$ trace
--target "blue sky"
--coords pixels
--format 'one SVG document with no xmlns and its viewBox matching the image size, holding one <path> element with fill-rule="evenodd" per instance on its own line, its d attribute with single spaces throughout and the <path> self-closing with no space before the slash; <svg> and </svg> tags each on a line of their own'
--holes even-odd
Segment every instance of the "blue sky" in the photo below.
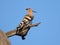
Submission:
<svg viewBox="0 0 60 45">
<path fill-rule="evenodd" d="M 35 27 L 31 28 L 27 36 L 26 35 L 26 40 L 22 40 L 21 37 L 17 36 L 10 37 L 9 39 L 11 43 L 11 45 L 60 45 L 60 23 L 59 25 L 60 21 L 59 18 L 60 20 L 60 0 L 0 0 L 0 29 L 3 29 L 1 30 L 5 32 L 5 33 L 14 29 L 18 26 L 22 19 L 23 19 L 24 15 L 26 15 L 26 10 L 24 9 L 29 8 L 31 8 L 36 11 L 38 12 L 36 13 L 34 13 L 34 17 L 35 17 L 33 21 L 31 22 L 34 23 L 41 22 L 41 24 L 37 27 Z"/>
</svg>

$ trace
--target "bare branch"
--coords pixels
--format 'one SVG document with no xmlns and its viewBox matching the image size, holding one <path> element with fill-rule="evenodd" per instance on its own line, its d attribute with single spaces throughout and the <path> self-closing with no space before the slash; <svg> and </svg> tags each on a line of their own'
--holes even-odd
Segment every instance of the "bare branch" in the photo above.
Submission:
<svg viewBox="0 0 60 45">
<path fill-rule="evenodd" d="M 34 27 L 39 25 L 41 23 L 39 22 L 40 23 L 31 24 L 30 27 Z"/>
<path fill-rule="evenodd" d="M 9 37 L 14 36 L 16 33 L 16 28 L 15 30 L 7 32 L 6 34 L 8 38 Z"/>
</svg>

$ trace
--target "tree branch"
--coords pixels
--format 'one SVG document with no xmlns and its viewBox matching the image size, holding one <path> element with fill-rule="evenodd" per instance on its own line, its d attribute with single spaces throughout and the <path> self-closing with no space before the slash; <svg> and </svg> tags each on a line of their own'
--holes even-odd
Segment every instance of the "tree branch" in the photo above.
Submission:
<svg viewBox="0 0 60 45">
<path fill-rule="evenodd" d="M 16 33 L 17 29 L 14 30 L 6 33 L 6 34 L 8 38 L 12 36 L 16 35 Z M 30 24 L 25 27 L 24 28 L 22 31 L 23 32 L 26 28 L 26 27 L 30 26 L 30 28 L 33 27 L 37 26 L 41 23 L 37 23 L 35 24 Z M 20 33 L 21 33 L 21 32 L 20 31 Z"/>
</svg>

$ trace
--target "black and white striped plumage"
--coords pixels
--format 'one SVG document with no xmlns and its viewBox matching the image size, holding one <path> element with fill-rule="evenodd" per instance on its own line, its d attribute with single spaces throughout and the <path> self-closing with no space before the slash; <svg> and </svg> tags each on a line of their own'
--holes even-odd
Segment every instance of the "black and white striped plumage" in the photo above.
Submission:
<svg viewBox="0 0 60 45">
<path fill-rule="evenodd" d="M 19 25 L 17 28 L 16 34 L 22 36 L 22 40 L 24 37 L 25 34 L 22 34 L 24 33 L 27 32 L 26 30 L 29 30 L 30 26 L 28 26 L 29 25 L 31 24 L 31 22 L 33 20 L 34 17 L 33 15 L 33 10 L 30 8 L 25 9 L 27 10 L 27 15 L 25 15 L 21 23 Z M 28 27 L 26 27 L 27 25 Z M 24 28 L 26 28 L 24 29 Z M 26 29 L 26 30 L 25 29 Z M 22 32 L 22 33 L 21 33 Z"/>
<path fill-rule="evenodd" d="M 32 19 L 33 21 L 33 16 L 26 15 L 23 19 L 21 23 L 20 24 L 21 27 L 23 27 L 23 26 L 28 24 L 31 23 Z"/>
<path fill-rule="evenodd" d="M 29 24 L 30 24 L 34 17 L 33 16 L 25 15 L 22 21 L 17 28 L 17 34 L 21 32 L 23 28 Z"/>
</svg>

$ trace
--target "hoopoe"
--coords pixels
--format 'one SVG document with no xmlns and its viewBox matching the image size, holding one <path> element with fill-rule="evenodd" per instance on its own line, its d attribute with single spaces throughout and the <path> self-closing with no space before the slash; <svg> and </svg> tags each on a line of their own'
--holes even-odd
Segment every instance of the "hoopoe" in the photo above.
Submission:
<svg viewBox="0 0 60 45">
<path fill-rule="evenodd" d="M 20 31 L 21 32 L 22 29 L 30 23 L 32 22 L 30 21 L 32 21 L 34 17 L 33 14 L 33 10 L 30 8 L 25 9 L 27 10 L 27 13 L 24 17 L 22 21 L 17 28 L 17 35 Z"/>
<path fill-rule="evenodd" d="M 33 12 L 36 12 L 34 11 L 30 8 L 25 9 L 27 10 L 27 13 L 24 17 L 22 21 L 17 28 L 16 34 L 22 37 L 23 41 L 25 39 L 24 35 L 25 37 L 32 24 L 32 21 L 34 17 Z M 38 24 L 37 23 L 37 25 L 38 25 Z"/>
</svg>

